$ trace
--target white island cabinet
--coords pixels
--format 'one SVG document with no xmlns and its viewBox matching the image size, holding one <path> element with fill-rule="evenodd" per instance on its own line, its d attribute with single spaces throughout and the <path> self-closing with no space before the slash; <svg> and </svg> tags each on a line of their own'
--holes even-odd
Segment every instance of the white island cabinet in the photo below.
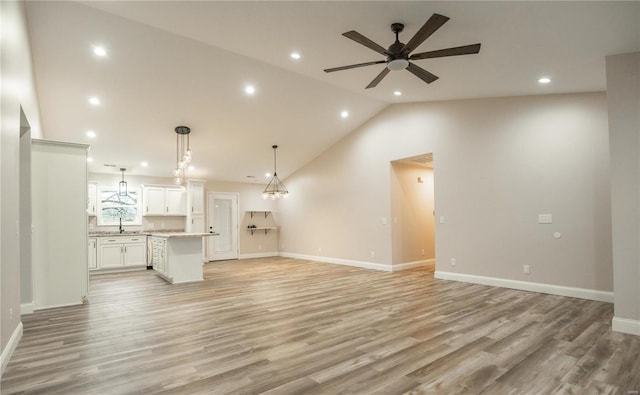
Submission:
<svg viewBox="0 0 640 395">
<path fill-rule="evenodd" d="M 203 280 L 202 238 L 205 237 L 217 236 L 217 233 L 151 233 L 151 240 L 153 256 L 152 258 L 153 267 L 160 276 L 172 284 L 178 283 L 198 281 Z"/>
</svg>

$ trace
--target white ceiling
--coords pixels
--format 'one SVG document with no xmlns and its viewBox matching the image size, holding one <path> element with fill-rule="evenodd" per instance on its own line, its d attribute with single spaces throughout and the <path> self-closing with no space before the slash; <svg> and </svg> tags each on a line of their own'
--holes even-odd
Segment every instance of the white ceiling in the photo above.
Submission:
<svg viewBox="0 0 640 395">
<path fill-rule="evenodd" d="M 404 102 L 605 90 L 604 56 L 640 50 L 640 2 L 401 2 L 397 1 L 317 2 L 244 2 L 168 1 L 46 2 L 28 1 L 27 8 L 44 134 L 49 139 L 90 143 L 93 162 L 88 169 L 94 172 L 117 172 L 104 163 L 128 168 L 128 173 L 170 177 L 175 164 L 175 125 L 190 126 L 195 169 L 187 177 L 247 182 L 254 175 L 257 182 L 265 182 L 264 173 L 272 170 L 272 144 L 278 144 L 278 173 L 283 179 L 390 104 Z M 383 69 L 383 64 L 327 74 L 322 69 L 382 59 L 380 55 L 340 35 L 353 29 L 385 47 L 394 41 L 389 25 L 395 21 L 406 24 L 400 39 L 405 43 L 434 12 L 452 18 L 420 46 L 414 53 L 481 42 L 480 54 L 437 59 L 419 60 L 415 63 L 441 77 L 429 86 L 406 71 L 391 72 L 375 89 L 363 89 Z M 108 55 L 100 59 L 91 52 L 95 45 L 105 45 Z M 244 93 L 244 85 L 251 83 L 258 91 L 252 98 Z M 99 96 L 103 104 L 94 108 L 87 101 L 91 95 Z M 539 76 L 551 76 L 552 84 L 538 85 Z M 302 59 L 295 61 L 288 56 L 293 50 L 301 52 Z M 99 135 L 91 141 L 84 133 L 91 128 Z M 349 110 L 349 119 L 339 117 L 341 110 Z M 139 166 L 142 160 L 149 162 L 149 168 Z M 395 89 L 404 93 L 399 97 L 392 95 Z"/>
</svg>

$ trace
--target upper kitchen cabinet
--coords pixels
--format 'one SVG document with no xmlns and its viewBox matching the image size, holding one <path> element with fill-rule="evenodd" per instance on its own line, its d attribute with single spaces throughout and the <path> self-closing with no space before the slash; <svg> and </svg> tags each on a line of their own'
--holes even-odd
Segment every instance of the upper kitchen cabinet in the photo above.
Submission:
<svg viewBox="0 0 640 395">
<path fill-rule="evenodd" d="M 186 193 L 183 187 L 148 185 L 143 186 L 143 216 L 186 216 L 187 212 L 186 205 Z"/>
<path fill-rule="evenodd" d="M 89 182 L 88 185 L 87 214 L 90 216 L 96 216 L 97 210 L 97 182 Z"/>
<path fill-rule="evenodd" d="M 187 215 L 185 227 L 187 232 L 192 232 L 201 233 L 205 231 L 205 192 L 204 181 L 196 180 L 187 180 Z"/>
<path fill-rule="evenodd" d="M 191 214 L 199 214 L 203 215 L 205 211 L 204 196 L 205 189 L 203 181 L 195 180 L 187 180 L 187 192 L 188 208 Z"/>
</svg>

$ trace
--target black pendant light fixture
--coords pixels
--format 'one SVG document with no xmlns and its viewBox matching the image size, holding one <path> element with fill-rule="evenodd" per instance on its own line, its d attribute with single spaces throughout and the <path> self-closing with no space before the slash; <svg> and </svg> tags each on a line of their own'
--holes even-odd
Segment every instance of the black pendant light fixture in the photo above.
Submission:
<svg viewBox="0 0 640 395">
<path fill-rule="evenodd" d="M 190 128 L 185 126 L 177 126 L 175 130 L 177 138 L 176 147 L 176 167 L 174 171 L 174 183 L 180 186 L 183 182 L 185 177 L 185 169 L 192 160 L 192 154 L 190 149 L 189 140 Z"/>
<path fill-rule="evenodd" d="M 118 194 L 120 196 L 128 196 L 127 183 L 124 179 L 124 172 L 127 170 L 124 168 L 120 168 L 120 170 L 122 173 L 122 179 L 119 183 Z"/>
<path fill-rule="evenodd" d="M 281 197 L 288 199 L 289 193 L 285 186 L 280 180 L 277 175 L 276 158 L 276 151 L 278 147 L 277 145 L 273 145 L 272 147 L 274 151 L 274 173 L 272 178 L 264 190 L 262 196 L 264 200 L 270 198 L 273 200 L 278 199 Z"/>
</svg>

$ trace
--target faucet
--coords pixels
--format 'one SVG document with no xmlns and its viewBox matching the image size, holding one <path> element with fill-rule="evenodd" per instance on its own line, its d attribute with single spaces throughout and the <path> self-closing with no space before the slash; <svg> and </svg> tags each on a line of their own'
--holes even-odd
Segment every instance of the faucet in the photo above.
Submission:
<svg viewBox="0 0 640 395">
<path fill-rule="evenodd" d="M 121 235 L 124 231 L 124 229 L 122 225 L 122 217 L 120 217 L 119 222 L 119 232 Z"/>
</svg>

